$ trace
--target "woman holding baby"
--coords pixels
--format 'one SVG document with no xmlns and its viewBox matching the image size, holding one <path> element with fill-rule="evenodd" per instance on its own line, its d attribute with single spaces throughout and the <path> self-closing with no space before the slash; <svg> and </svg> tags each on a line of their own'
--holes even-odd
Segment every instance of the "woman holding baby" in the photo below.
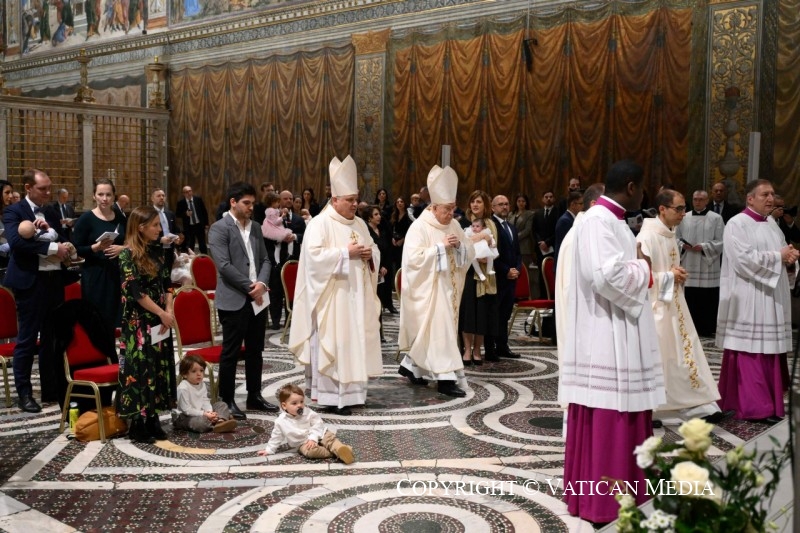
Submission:
<svg viewBox="0 0 800 533">
<path fill-rule="evenodd" d="M 112 207 L 115 201 L 115 187 L 111 180 L 104 178 L 96 180 L 93 196 L 96 207 L 90 211 L 83 213 L 76 223 L 73 232 L 72 241 L 76 248 L 78 256 L 85 259 L 82 270 L 81 285 L 83 298 L 92 302 L 108 320 L 108 327 L 113 329 L 119 326 L 121 314 L 120 305 L 120 276 L 118 256 L 124 248 L 125 232 L 125 221 Z M 118 235 L 98 241 L 101 236 L 110 232 Z"/>
</svg>

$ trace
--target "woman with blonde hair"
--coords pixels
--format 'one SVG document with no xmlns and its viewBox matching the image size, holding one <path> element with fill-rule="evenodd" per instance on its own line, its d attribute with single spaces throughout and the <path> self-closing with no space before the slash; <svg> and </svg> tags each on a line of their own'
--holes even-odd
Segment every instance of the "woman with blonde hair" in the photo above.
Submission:
<svg viewBox="0 0 800 533">
<path fill-rule="evenodd" d="M 482 365 L 481 346 L 485 335 L 497 335 L 497 304 L 496 299 L 497 289 L 495 276 L 487 276 L 486 259 L 479 260 L 485 278 L 483 281 L 472 267 L 467 271 L 459 314 L 459 330 L 462 334 L 464 347 L 463 360 L 464 366 Z M 482 219 L 485 227 L 490 230 L 495 241 L 498 239 L 497 229 L 491 217 L 491 200 L 487 192 L 476 190 L 469 196 L 467 215 L 460 220 L 462 227 L 467 227 L 476 219 Z M 483 234 L 477 234 L 471 237 L 474 242 L 485 238 Z M 494 359 L 493 354 L 487 354 L 487 359 Z"/>
<path fill-rule="evenodd" d="M 167 438 L 158 418 L 158 411 L 170 410 L 175 387 L 175 380 L 172 345 L 169 329 L 173 326 L 173 298 L 170 287 L 170 273 L 165 263 L 163 247 L 158 242 L 161 226 L 158 211 L 150 205 L 134 209 L 128 219 L 125 243 L 126 247 L 119 255 L 121 283 L 122 335 L 124 355 L 120 356 L 118 410 L 119 416 L 129 420 L 129 437 L 133 442 L 150 443 Z M 152 335 L 168 333 L 166 339 L 153 343 Z"/>
</svg>

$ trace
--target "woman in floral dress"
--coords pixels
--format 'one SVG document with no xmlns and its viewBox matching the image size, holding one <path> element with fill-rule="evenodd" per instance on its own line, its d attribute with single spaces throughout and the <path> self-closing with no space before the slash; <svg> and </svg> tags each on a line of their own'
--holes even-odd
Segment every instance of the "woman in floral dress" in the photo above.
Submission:
<svg viewBox="0 0 800 533">
<path fill-rule="evenodd" d="M 129 420 L 129 436 L 132 441 L 146 443 L 167 439 L 158 419 L 158 412 L 171 409 L 172 391 L 175 381 L 171 337 L 154 344 L 150 335 L 167 330 L 173 326 L 172 294 L 169 290 L 171 274 L 165 265 L 162 247 L 158 241 L 161 225 L 158 213 L 152 206 L 138 207 L 129 216 L 126 234 L 126 248 L 120 255 L 122 322 L 122 339 L 125 347 L 124 356 L 120 357 L 119 381 L 120 387 L 118 412 L 121 417 Z"/>
</svg>

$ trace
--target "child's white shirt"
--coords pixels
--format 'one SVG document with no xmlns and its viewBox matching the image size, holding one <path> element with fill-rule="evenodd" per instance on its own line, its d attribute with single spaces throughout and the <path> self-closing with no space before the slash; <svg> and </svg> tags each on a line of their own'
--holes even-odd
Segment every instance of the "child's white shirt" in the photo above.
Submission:
<svg viewBox="0 0 800 533">
<path fill-rule="evenodd" d="M 179 411 L 188 416 L 203 416 L 205 412 L 214 410 L 208 398 L 206 386 L 204 382 L 194 385 L 184 379 L 177 387 L 177 406 Z"/>
<path fill-rule="evenodd" d="M 270 439 L 265 447 L 268 454 L 274 454 L 281 446 L 285 444 L 294 449 L 298 448 L 310 440 L 317 442 L 321 439 L 326 430 L 321 416 L 306 406 L 302 415 L 292 416 L 284 411 L 279 415 L 274 424 Z"/>
</svg>

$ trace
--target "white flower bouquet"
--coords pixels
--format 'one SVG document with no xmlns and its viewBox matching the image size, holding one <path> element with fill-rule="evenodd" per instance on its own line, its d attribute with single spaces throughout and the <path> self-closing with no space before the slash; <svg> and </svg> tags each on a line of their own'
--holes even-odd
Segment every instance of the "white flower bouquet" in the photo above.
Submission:
<svg viewBox="0 0 800 533">
<path fill-rule="evenodd" d="M 691 532 L 714 533 L 760 532 L 772 527 L 766 521 L 767 510 L 777 487 L 780 471 L 790 458 L 788 445 L 782 446 L 777 439 L 770 437 L 776 449 L 765 453 L 747 452 L 740 446 L 728 452 L 724 462 L 711 463 L 705 455 L 710 446 L 712 425 L 700 419 L 693 419 L 680 426 L 678 431 L 684 440 L 674 443 L 664 443 L 660 437 L 650 437 L 634 450 L 638 466 L 644 470 L 647 478 L 648 493 L 653 497 L 654 512 L 648 517 L 636 505 L 633 497 L 627 494 L 617 496 L 620 506 L 616 531 L 628 533 L 650 532 L 679 533 Z M 770 472 L 769 481 L 765 481 L 765 472 Z"/>
</svg>

